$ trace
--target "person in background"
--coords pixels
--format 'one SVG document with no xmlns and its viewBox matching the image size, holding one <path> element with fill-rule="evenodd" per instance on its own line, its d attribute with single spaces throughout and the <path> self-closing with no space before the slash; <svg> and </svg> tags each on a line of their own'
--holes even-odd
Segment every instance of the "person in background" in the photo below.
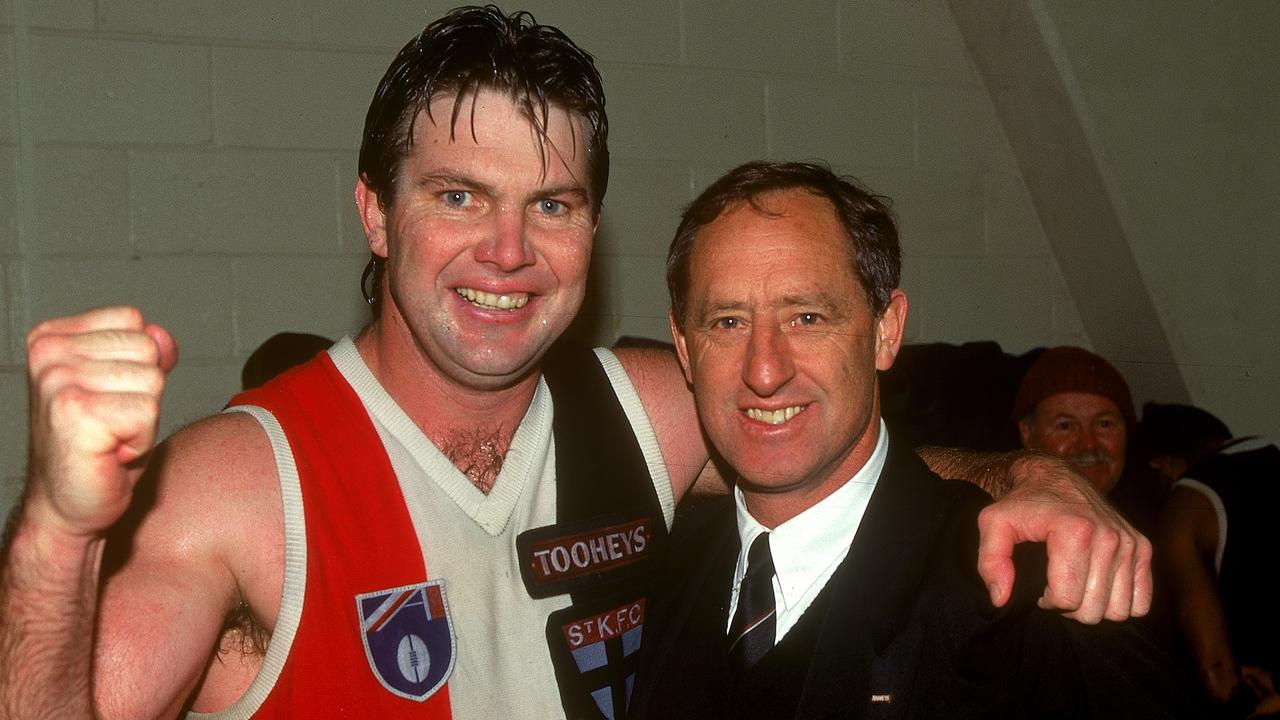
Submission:
<svg viewBox="0 0 1280 720">
<path fill-rule="evenodd" d="M 1275 553 L 1280 546 L 1280 448 L 1265 438 L 1249 437 L 1230 440 L 1226 425 L 1207 412 L 1190 406 L 1147 404 L 1142 423 L 1153 423 L 1145 440 L 1154 464 L 1176 479 L 1156 534 L 1157 557 L 1181 638 L 1205 694 L 1215 703 L 1224 718 L 1280 713 L 1280 698 L 1273 683 L 1280 668 L 1280 617 L 1273 599 Z"/>
<path fill-rule="evenodd" d="M 1028 368 L 1020 383 L 1011 413 L 1024 447 L 1041 450 L 1062 458 L 1091 481 L 1102 494 L 1110 493 L 1120 480 L 1125 464 L 1128 433 L 1136 420 L 1129 388 L 1120 373 L 1103 358 L 1083 348 L 1061 346 L 1047 349 Z"/>
<path fill-rule="evenodd" d="M 1148 535 L 1155 532 L 1159 510 L 1168 494 L 1168 487 L 1162 484 L 1155 472 L 1144 465 L 1129 462 L 1130 442 L 1137 425 L 1129 387 L 1121 374 L 1105 359 L 1083 348 L 1060 345 L 1041 352 L 1027 369 L 1018 386 L 1011 413 L 1023 447 L 1046 452 L 1062 459 L 1087 478 L 1138 530 Z"/>
<path fill-rule="evenodd" d="M 1142 415 L 1134 441 L 1133 454 L 1136 460 L 1145 464 L 1160 475 L 1166 487 L 1171 491 L 1175 482 L 1182 477 L 1189 468 L 1217 451 L 1232 438 L 1229 428 L 1216 416 L 1198 407 L 1183 404 L 1148 402 L 1143 405 Z"/>
</svg>

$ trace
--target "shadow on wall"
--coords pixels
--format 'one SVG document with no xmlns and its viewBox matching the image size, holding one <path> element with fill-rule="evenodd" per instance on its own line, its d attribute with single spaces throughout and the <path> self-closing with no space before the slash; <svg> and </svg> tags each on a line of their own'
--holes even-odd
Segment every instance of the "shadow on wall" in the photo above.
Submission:
<svg viewBox="0 0 1280 720">
<path fill-rule="evenodd" d="M 305 362 L 332 345 L 332 340 L 318 335 L 307 333 L 281 332 L 268 339 L 252 352 L 243 365 L 241 375 L 242 391 L 258 387 L 282 372 Z"/>
</svg>

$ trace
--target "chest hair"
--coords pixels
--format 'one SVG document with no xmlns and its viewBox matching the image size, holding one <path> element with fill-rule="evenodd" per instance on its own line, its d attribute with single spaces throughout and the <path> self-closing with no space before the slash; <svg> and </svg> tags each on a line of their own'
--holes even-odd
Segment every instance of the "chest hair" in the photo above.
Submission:
<svg viewBox="0 0 1280 720">
<path fill-rule="evenodd" d="M 452 431 L 436 443 L 442 452 L 468 479 L 478 490 L 487 495 L 491 491 L 497 479 L 510 446 L 511 436 L 500 426 L 493 430 L 474 430 Z"/>
</svg>

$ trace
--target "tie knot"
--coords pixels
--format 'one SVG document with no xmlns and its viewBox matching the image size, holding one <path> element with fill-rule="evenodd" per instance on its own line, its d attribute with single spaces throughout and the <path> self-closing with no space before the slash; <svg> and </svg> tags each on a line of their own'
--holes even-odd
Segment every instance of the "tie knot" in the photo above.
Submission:
<svg viewBox="0 0 1280 720">
<path fill-rule="evenodd" d="M 769 541 L 769 532 L 764 532 L 757 536 L 749 548 L 747 558 L 747 566 L 744 577 L 756 577 L 765 572 L 770 578 L 774 573 L 774 568 Z"/>
</svg>

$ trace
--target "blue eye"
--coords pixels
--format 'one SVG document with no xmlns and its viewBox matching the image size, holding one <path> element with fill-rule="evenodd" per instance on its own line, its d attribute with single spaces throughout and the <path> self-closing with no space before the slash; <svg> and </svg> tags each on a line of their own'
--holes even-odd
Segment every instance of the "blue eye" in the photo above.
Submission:
<svg viewBox="0 0 1280 720">
<path fill-rule="evenodd" d="M 550 198 L 544 199 L 538 201 L 537 205 L 540 212 L 549 215 L 560 215 L 567 211 L 567 206 L 562 202 Z"/>
<path fill-rule="evenodd" d="M 730 330 L 739 327 L 739 322 L 737 318 L 729 317 L 716 319 L 713 323 L 713 327 L 717 329 L 723 329 Z"/>
<path fill-rule="evenodd" d="M 445 204 L 451 207 L 464 207 L 470 204 L 472 200 L 472 195 L 469 191 L 454 190 L 443 192 L 441 198 Z"/>
</svg>

